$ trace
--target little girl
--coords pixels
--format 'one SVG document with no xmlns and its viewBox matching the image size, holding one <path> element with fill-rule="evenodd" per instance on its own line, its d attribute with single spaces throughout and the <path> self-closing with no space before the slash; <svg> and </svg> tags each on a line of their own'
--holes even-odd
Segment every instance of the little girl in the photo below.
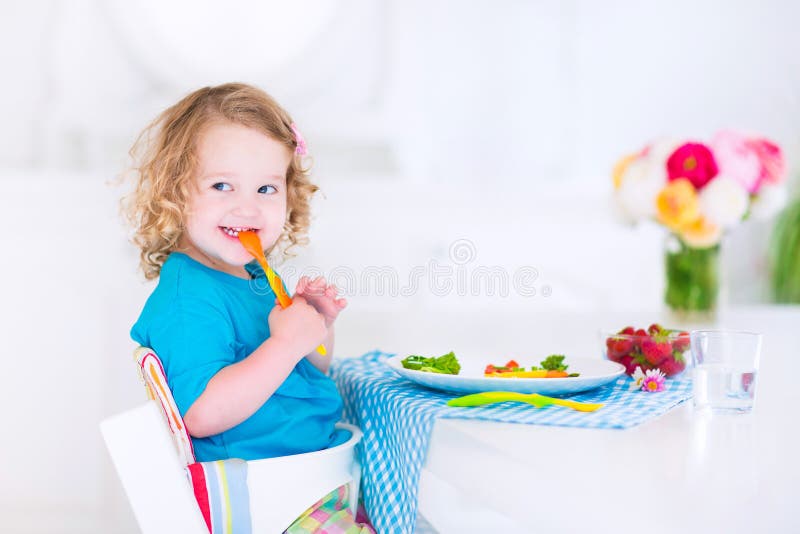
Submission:
<svg viewBox="0 0 800 534">
<path fill-rule="evenodd" d="M 323 278 L 300 278 L 291 306 L 281 309 L 263 274 L 238 240 L 239 231 L 255 231 L 268 254 L 307 241 L 310 198 L 318 188 L 311 183 L 301 158 L 306 152 L 305 142 L 288 114 L 265 92 L 242 83 L 199 89 L 165 111 L 144 131 L 130 153 L 138 160 L 136 187 L 126 204 L 127 214 L 135 229 L 134 242 L 141 248 L 141 266 L 147 279 L 159 279 L 130 335 L 141 345 L 151 347 L 162 360 L 167 379 L 192 441 L 197 461 L 237 458 L 248 460 L 316 451 L 345 441 L 333 427 L 341 415 L 342 401 L 333 382 L 326 374 L 332 353 L 334 321 L 347 304 Z M 327 356 L 321 356 L 314 349 L 322 343 L 327 349 Z"/>
</svg>

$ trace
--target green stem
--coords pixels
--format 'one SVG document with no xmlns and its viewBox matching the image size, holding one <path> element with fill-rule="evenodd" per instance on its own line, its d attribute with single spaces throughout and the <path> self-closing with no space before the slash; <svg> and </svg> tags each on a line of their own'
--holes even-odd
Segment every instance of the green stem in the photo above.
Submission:
<svg viewBox="0 0 800 534">
<path fill-rule="evenodd" d="M 676 251 L 667 251 L 665 255 L 666 284 L 665 301 L 670 308 L 677 311 L 711 311 L 715 309 L 719 290 L 719 245 L 707 248 L 692 248 L 676 238 L 679 245 Z"/>
</svg>

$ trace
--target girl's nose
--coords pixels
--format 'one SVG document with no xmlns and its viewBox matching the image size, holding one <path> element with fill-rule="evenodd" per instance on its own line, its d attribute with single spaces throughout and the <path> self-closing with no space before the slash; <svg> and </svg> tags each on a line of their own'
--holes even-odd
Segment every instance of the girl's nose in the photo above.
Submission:
<svg viewBox="0 0 800 534">
<path fill-rule="evenodd" d="M 232 210 L 233 213 L 240 216 L 256 216 L 259 212 L 257 198 L 254 198 L 248 195 L 240 195 L 235 199 L 235 203 Z"/>
</svg>

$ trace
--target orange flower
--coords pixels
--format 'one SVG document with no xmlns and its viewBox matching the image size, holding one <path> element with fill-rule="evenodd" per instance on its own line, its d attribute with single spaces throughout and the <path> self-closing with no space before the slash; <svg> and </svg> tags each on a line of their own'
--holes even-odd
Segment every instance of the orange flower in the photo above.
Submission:
<svg viewBox="0 0 800 534">
<path fill-rule="evenodd" d="M 705 218 L 701 216 L 694 221 L 681 227 L 678 231 L 680 238 L 689 246 L 695 248 L 707 248 L 716 245 L 720 240 L 722 232 L 721 227 L 710 222 Z"/>
<path fill-rule="evenodd" d="M 614 166 L 612 174 L 614 190 L 619 189 L 622 184 L 624 175 L 630 165 L 641 153 L 633 153 L 622 157 Z"/>
<path fill-rule="evenodd" d="M 684 178 L 679 178 L 668 183 L 658 194 L 656 200 L 657 216 L 659 221 L 672 229 L 677 230 L 696 221 L 700 217 L 698 196 L 695 188 L 689 180 Z"/>
</svg>

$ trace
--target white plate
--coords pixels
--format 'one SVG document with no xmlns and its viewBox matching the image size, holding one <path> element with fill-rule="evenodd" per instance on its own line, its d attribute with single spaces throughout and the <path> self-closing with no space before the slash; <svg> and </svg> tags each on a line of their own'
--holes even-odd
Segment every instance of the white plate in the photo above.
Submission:
<svg viewBox="0 0 800 534">
<path fill-rule="evenodd" d="M 613 381 L 625 372 L 624 366 L 618 363 L 600 359 L 566 357 L 565 362 L 570 373 L 580 373 L 579 377 L 553 378 L 506 378 L 484 377 L 484 369 L 490 363 L 501 365 L 506 361 L 494 360 L 482 355 L 456 354 L 456 355 L 461 366 L 460 374 L 456 375 L 443 374 L 406 369 L 400 363 L 407 355 L 400 355 L 389 358 L 386 362 L 392 369 L 409 380 L 434 389 L 458 393 L 474 393 L 488 391 L 510 391 L 522 393 L 538 393 L 548 395 L 556 395 L 576 393 L 600 387 Z M 539 361 L 528 361 L 517 359 L 518 363 L 528 368 L 533 365 L 539 365 Z"/>
</svg>

